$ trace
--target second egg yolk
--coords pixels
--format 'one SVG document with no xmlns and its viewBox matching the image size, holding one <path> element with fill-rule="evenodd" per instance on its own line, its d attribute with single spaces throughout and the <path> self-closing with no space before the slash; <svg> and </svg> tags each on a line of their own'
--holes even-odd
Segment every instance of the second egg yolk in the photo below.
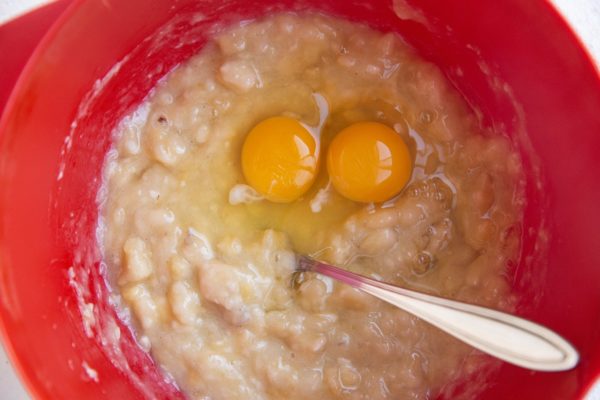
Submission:
<svg viewBox="0 0 600 400">
<path fill-rule="evenodd" d="M 375 122 L 358 122 L 344 129 L 337 134 L 329 146 L 327 157 L 327 168 L 333 186 L 340 194 L 349 199 L 359 202 L 383 202 L 398 194 L 410 179 L 412 171 L 412 162 L 410 153 L 405 143 L 397 133 L 386 125 Z"/>
<path fill-rule="evenodd" d="M 293 118 L 280 116 L 268 118 L 262 121 L 253 128 L 246 137 L 242 150 L 242 170 L 248 184 L 267 199 L 274 202 L 290 202 L 302 196 L 311 186 L 315 179 L 318 168 L 318 149 L 316 140 L 302 124 Z"/>
</svg>

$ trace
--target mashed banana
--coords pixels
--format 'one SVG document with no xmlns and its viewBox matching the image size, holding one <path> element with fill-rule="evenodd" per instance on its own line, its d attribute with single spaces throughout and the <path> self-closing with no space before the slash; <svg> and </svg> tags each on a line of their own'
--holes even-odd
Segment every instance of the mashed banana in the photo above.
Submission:
<svg viewBox="0 0 600 400">
<path fill-rule="evenodd" d="M 136 111 L 122 121 L 106 161 L 104 187 L 107 194 L 101 205 L 103 250 L 113 288 L 121 297 L 120 307 L 129 312 L 138 339 L 192 399 L 426 399 L 440 392 L 451 393 L 456 382 L 485 369 L 486 357 L 407 313 L 349 287 L 309 274 L 293 288 L 289 283 L 297 252 L 311 254 L 362 274 L 431 293 L 510 311 L 514 302 L 505 275 L 506 264 L 518 256 L 522 198 L 521 162 L 508 139 L 483 132 L 470 110 L 435 66 L 423 60 L 398 37 L 345 21 L 314 14 L 280 14 L 219 31 L 199 54 L 171 72 Z M 288 115 L 314 126 L 320 121 L 314 93 L 325 97 L 330 111 L 320 138 L 324 149 L 335 133 L 354 122 L 372 119 L 392 127 L 409 145 L 415 164 L 411 181 L 399 196 L 383 204 L 362 205 L 343 198 L 330 187 L 324 167 L 308 194 L 292 204 L 274 204 L 244 192 L 239 152 L 246 134 L 256 123 L 270 116 Z M 250 197 L 252 201 L 229 201 L 233 188 L 242 194 Z M 470 385 L 478 388 L 484 378 L 471 378 Z"/>
</svg>

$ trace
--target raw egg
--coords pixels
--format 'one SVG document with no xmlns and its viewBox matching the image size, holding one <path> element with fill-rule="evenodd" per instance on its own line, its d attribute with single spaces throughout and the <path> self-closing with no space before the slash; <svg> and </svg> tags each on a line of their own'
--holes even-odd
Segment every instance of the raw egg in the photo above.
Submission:
<svg viewBox="0 0 600 400">
<path fill-rule="evenodd" d="M 319 150 L 315 137 L 298 121 L 292 118 L 281 116 L 266 119 L 257 124 L 248 134 L 243 145 L 241 158 L 243 173 L 248 184 L 268 200 L 282 203 L 294 201 L 304 194 L 312 185 L 317 174 Z"/>
<path fill-rule="evenodd" d="M 399 134 L 386 125 L 376 122 L 360 122 L 351 125 L 339 132 L 330 143 L 327 156 L 327 168 L 332 183 L 337 192 L 351 200 L 359 202 L 383 202 L 398 194 L 410 179 L 412 171 L 412 162 L 409 150 Z"/>
</svg>

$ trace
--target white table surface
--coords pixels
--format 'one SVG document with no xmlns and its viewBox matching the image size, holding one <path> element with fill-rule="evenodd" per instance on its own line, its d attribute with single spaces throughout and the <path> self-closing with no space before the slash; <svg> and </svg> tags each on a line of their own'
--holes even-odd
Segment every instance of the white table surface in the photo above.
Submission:
<svg viewBox="0 0 600 400">
<path fill-rule="evenodd" d="M 570 23 L 596 61 L 598 67 L 600 68 L 600 1 L 596 0 L 551 0 Z M 0 345 L 0 399 L 5 400 L 30 400 L 29 396 L 23 388 L 6 356 L 4 349 Z M 47 0 L 0 0 L 0 24 L 35 7 L 50 2 Z M 600 383 L 587 395 L 587 400 L 600 400 Z"/>
</svg>

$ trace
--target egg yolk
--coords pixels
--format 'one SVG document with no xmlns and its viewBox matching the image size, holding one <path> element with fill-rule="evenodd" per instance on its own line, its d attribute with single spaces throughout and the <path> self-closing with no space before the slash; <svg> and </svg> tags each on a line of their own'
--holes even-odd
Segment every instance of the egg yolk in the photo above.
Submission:
<svg viewBox="0 0 600 400">
<path fill-rule="evenodd" d="M 412 172 L 412 163 L 410 153 L 405 143 L 397 133 L 386 125 L 375 122 L 358 122 L 344 129 L 335 136 L 329 147 L 327 157 L 327 169 L 334 188 L 342 195 L 351 200 L 359 202 L 384 202 L 399 193 L 409 180 Z"/>
<path fill-rule="evenodd" d="M 295 119 L 281 116 L 265 119 L 255 126 L 248 134 L 243 145 L 241 161 L 243 173 L 248 184 L 270 201 L 283 203 L 295 200 L 304 194 L 312 185 L 317 174 L 318 166 L 318 149 L 316 140 L 307 129 Z"/>
</svg>

